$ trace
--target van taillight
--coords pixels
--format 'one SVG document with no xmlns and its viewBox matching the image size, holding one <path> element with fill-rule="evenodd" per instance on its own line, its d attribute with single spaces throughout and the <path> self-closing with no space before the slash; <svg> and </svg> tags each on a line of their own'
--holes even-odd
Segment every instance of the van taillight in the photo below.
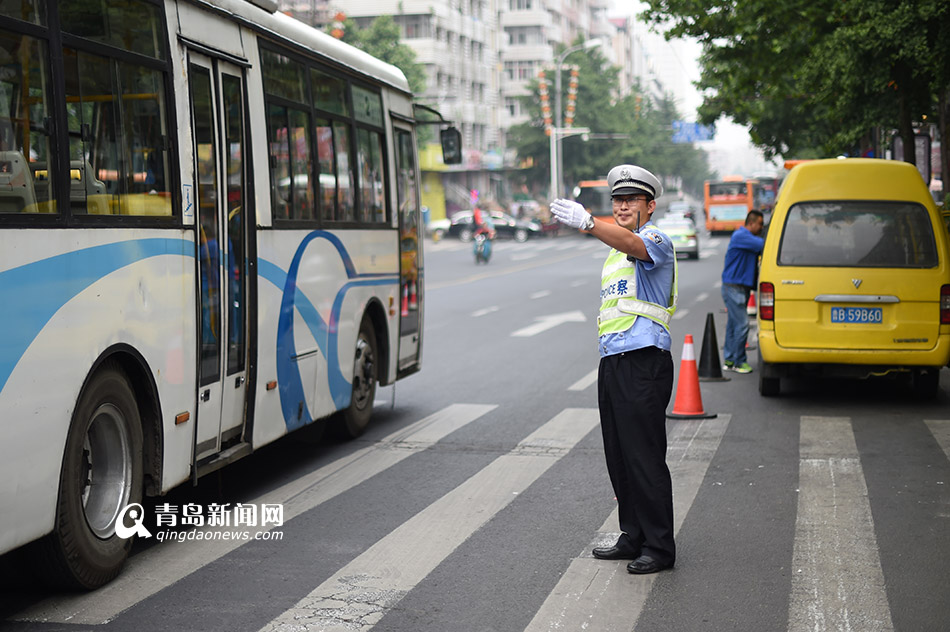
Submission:
<svg viewBox="0 0 950 632">
<path fill-rule="evenodd" d="M 763 320 L 768 320 L 770 321 L 774 319 L 774 287 L 772 283 L 766 282 L 761 282 L 759 286 L 758 308 L 759 312 L 759 317 Z"/>
<path fill-rule="evenodd" d="M 940 324 L 950 324 L 950 285 L 944 285 L 941 287 L 940 298 Z"/>
</svg>

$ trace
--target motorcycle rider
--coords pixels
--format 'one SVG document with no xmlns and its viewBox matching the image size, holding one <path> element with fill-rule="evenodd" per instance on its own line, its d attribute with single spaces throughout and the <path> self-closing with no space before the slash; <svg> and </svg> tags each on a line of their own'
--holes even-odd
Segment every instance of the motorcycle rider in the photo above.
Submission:
<svg viewBox="0 0 950 632">
<path fill-rule="evenodd" d="M 474 240 L 474 249 L 476 256 L 476 263 L 481 259 L 487 263 L 490 258 L 492 250 L 492 242 L 495 237 L 495 229 L 489 212 L 480 208 L 479 206 L 475 206 L 473 210 L 473 221 L 475 228 L 473 234 Z M 484 240 L 479 239 L 480 234 L 485 236 Z M 480 246 L 483 250 L 479 256 L 479 250 Z"/>
</svg>

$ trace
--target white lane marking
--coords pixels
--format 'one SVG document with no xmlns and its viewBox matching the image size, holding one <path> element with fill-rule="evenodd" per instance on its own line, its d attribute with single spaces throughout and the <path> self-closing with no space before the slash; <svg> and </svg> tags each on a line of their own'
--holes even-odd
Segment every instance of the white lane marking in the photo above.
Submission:
<svg viewBox="0 0 950 632">
<path fill-rule="evenodd" d="M 925 420 L 925 423 L 940 446 L 950 460 L 950 420 Z"/>
<path fill-rule="evenodd" d="M 498 458 L 478 473 L 383 538 L 315 589 L 292 608 L 263 627 L 261 632 L 323 632 L 369 630 L 414 587 L 476 531 L 542 475 L 598 424 L 598 415 L 595 409 L 566 409 L 522 441 L 509 453 Z"/>
<path fill-rule="evenodd" d="M 513 261 L 521 261 L 530 259 L 538 257 L 539 252 L 531 252 L 529 253 L 523 253 L 511 255 L 510 259 Z"/>
<path fill-rule="evenodd" d="M 842 632 L 871 630 L 880 631 L 893 630 L 865 480 L 849 417 L 802 416 L 801 421 L 799 490 L 788 619 L 788 631 L 834 630 Z"/>
<path fill-rule="evenodd" d="M 569 391 L 581 391 L 585 389 L 596 382 L 598 377 L 598 369 L 595 369 L 577 381 L 568 388 Z"/>
<path fill-rule="evenodd" d="M 542 298 L 548 296 L 552 294 L 552 290 L 541 290 L 530 295 L 529 298 L 532 299 L 537 299 Z"/>
<path fill-rule="evenodd" d="M 584 630 L 597 631 L 634 629 L 655 580 L 655 575 L 636 576 L 626 572 L 626 560 L 615 562 L 598 560 L 589 555 L 592 547 L 612 545 L 621 534 L 615 531 L 618 525 L 618 513 L 616 507 L 608 517 L 594 541 L 579 557 L 573 560 L 559 582 L 538 611 L 524 632 L 551 632 L 563 630 Z M 732 415 L 725 414 L 713 419 L 676 421 L 670 426 L 667 457 L 673 482 L 674 512 L 674 533 L 678 532 L 705 476 L 709 464 L 716 452 Z"/>
<path fill-rule="evenodd" d="M 685 308 L 677 308 L 676 312 L 672 315 L 672 320 L 678 320 L 683 318 L 689 313 L 689 309 Z"/>
<path fill-rule="evenodd" d="M 701 292 L 694 298 L 694 303 L 700 303 L 708 298 L 709 294 L 706 292 Z"/>
<path fill-rule="evenodd" d="M 105 624 L 123 611 L 246 543 L 235 540 L 187 540 L 183 542 L 173 541 L 154 546 L 131 558 L 118 578 L 93 593 L 48 598 L 17 614 L 18 620 L 84 624 Z M 454 404 L 386 437 L 376 444 L 366 447 L 262 496 L 252 500 L 234 499 L 245 504 L 283 503 L 284 522 L 344 492 L 412 455 L 426 449 L 452 432 L 493 410 L 496 405 Z M 268 531 L 272 527 L 260 527 L 260 531 Z"/>
<path fill-rule="evenodd" d="M 574 311 L 557 314 L 548 315 L 536 318 L 536 322 L 533 324 L 510 333 L 512 337 L 528 337 L 533 336 L 565 323 L 572 322 L 586 322 L 586 317 L 579 309 Z"/>
<path fill-rule="evenodd" d="M 571 287 L 578 287 L 584 285 L 588 285 L 590 282 L 586 280 L 580 279 L 573 281 L 568 285 Z"/>
<path fill-rule="evenodd" d="M 499 306 L 492 306 L 477 310 L 470 315 L 473 317 L 479 317 L 495 312 L 499 310 Z"/>
</svg>

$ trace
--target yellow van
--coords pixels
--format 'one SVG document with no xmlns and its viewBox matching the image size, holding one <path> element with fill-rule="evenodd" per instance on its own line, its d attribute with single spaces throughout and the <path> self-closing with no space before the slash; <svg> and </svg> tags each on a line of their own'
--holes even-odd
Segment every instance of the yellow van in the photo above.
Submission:
<svg viewBox="0 0 950 632">
<path fill-rule="evenodd" d="M 877 159 L 830 159 L 805 162 L 793 168 L 781 189 L 769 226 L 759 272 L 758 304 L 759 392 L 765 396 L 778 395 L 782 377 L 806 375 L 862 378 L 896 372 L 911 374 L 915 391 L 925 398 L 937 393 L 940 370 L 950 359 L 950 238 L 931 196 L 917 169 L 909 163 Z"/>
</svg>

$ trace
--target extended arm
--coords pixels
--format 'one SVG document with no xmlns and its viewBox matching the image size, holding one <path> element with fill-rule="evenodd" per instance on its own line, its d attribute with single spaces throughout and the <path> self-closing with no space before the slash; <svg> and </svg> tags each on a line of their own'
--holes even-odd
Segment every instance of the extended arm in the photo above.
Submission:
<svg viewBox="0 0 950 632">
<path fill-rule="evenodd" d="M 630 230 L 614 223 L 593 221 L 593 226 L 587 229 L 589 233 L 607 245 L 621 252 L 640 260 L 653 262 L 641 237 Z M 551 203 L 551 211 L 555 218 L 562 223 L 573 228 L 580 229 L 590 225 L 591 215 L 579 203 L 568 200 L 558 199 Z"/>
</svg>

